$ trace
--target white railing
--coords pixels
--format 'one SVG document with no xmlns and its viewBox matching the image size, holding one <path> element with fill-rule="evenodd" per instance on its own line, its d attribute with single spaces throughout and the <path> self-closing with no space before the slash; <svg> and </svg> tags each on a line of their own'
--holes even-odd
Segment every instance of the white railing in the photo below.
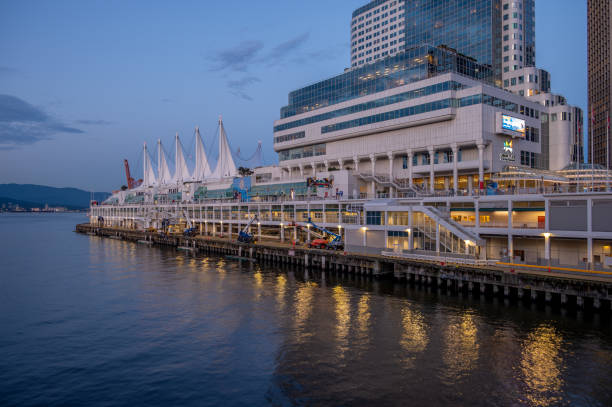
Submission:
<svg viewBox="0 0 612 407">
<path fill-rule="evenodd" d="M 388 251 L 381 251 L 382 256 L 414 260 L 427 261 L 439 263 L 446 263 L 470 265 L 481 266 L 490 266 L 495 265 L 499 260 L 486 260 L 467 257 L 460 257 L 444 254 L 446 253 L 440 253 L 440 255 L 432 255 L 412 253 Z"/>
</svg>

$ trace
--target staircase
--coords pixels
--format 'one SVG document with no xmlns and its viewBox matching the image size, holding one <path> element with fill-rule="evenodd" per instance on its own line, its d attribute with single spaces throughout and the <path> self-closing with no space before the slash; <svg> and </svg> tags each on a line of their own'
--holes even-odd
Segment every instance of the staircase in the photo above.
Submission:
<svg viewBox="0 0 612 407">
<path fill-rule="evenodd" d="M 356 174 L 363 180 L 368 181 L 373 181 L 382 186 L 390 187 L 394 187 L 397 191 L 405 193 L 409 196 L 415 197 L 422 196 L 424 193 L 413 186 L 410 186 L 407 180 L 392 179 L 388 176 L 379 174 L 363 173 Z"/>
</svg>

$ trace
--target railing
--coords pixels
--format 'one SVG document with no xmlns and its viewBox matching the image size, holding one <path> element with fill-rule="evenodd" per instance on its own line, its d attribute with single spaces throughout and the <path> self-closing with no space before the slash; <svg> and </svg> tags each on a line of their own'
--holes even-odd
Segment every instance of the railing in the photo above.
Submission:
<svg viewBox="0 0 612 407">
<path fill-rule="evenodd" d="M 456 255 L 450 253 L 430 254 L 422 254 L 414 252 L 404 252 L 382 251 L 381 255 L 388 257 L 392 257 L 405 259 L 425 261 L 440 263 L 447 263 L 480 266 L 491 266 L 497 264 L 498 260 L 488 260 L 478 259 L 471 257 Z"/>
</svg>

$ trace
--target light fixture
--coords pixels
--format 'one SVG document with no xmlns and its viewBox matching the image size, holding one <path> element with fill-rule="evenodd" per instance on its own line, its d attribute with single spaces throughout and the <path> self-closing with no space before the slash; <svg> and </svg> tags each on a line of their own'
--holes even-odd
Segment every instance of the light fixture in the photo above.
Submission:
<svg viewBox="0 0 612 407">
<path fill-rule="evenodd" d="M 547 232 L 546 232 L 542 234 L 545 238 L 549 238 L 551 235 L 551 233 Z"/>
</svg>

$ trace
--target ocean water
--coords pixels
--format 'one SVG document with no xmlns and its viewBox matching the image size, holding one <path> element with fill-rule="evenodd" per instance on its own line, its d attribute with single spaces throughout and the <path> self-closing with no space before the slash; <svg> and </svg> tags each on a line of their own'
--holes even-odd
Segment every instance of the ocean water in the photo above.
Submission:
<svg viewBox="0 0 612 407">
<path fill-rule="evenodd" d="M 610 316 L 485 298 L 470 298 L 396 282 L 242 263 L 218 257 L 195 256 L 178 251 L 76 234 L 73 225 L 86 220 L 82 214 L 0 214 L 0 406 L 115 406 L 203 406 L 316 405 L 505 406 L 612 405 L 612 333 Z"/>
</svg>

